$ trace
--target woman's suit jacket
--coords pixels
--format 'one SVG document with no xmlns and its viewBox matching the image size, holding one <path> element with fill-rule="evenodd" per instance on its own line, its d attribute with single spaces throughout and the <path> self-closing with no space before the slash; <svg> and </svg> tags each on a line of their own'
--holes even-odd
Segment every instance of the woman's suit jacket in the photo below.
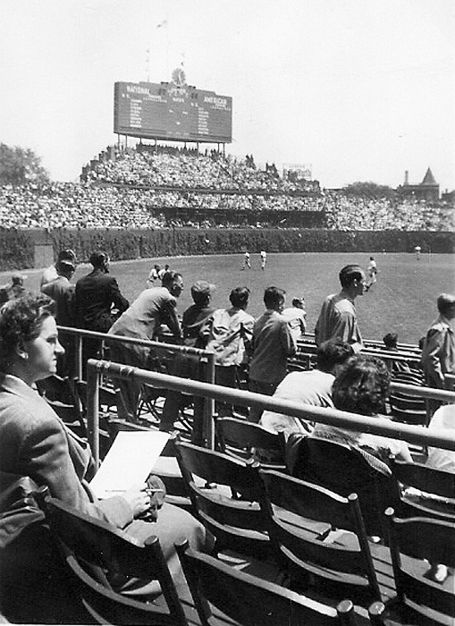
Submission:
<svg viewBox="0 0 455 626">
<path fill-rule="evenodd" d="M 0 472 L 21 476 L 29 476 L 39 485 L 47 485 L 51 495 L 87 514 L 110 523 L 122 529 L 133 520 L 133 513 L 127 501 L 119 496 L 100 501 L 93 498 L 83 479 L 93 474 L 93 463 L 88 444 L 69 431 L 45 400 L 39 394 L 20 379 L 10 375 L 0 375 Z M 16 536 L 20 529 L 16 524 L 24 524 L 23 518 L 14 523 L 14 514 L 9 513 L 0 517 L 0 547 L 8 543 L 8 536 Z"/>
</svg>

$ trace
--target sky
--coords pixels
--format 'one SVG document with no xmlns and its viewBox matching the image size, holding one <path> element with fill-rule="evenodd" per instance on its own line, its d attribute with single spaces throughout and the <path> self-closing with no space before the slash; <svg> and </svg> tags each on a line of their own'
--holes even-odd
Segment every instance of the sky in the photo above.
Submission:
<svg viewBox="0 0 455 626">
<path fill-rule="evenodd" d="M 442 190 L 455 188 L 455 2 L 451 0 L 0 0 L 0 142 L 34 149 L 54 180 L 77 180 L 82 166 L 107 146 L 117 142 L 113 130 L 113 87 L 115 81 L 169 81 L 174 68 L 183 64 L 189 85 L 233 97 L 233 140 L 226 152 L 239 156 L 253 154 L 257 163 L 275 162 L 278 168 L 287 163 L 308 164 L 323 187 L 339 187 L 353 182 L 370 180 L 395 187 L 403 182 L 406 169 L 411 183 L 421 182 L 429 165 Z"/>
</svg>

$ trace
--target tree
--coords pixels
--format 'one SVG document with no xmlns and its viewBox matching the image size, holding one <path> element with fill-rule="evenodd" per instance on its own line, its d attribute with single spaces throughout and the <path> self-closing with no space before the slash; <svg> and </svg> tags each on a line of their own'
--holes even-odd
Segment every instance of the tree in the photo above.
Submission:
<svg viewBox="0 0 455 626">
<path fill-rule="evenodd" d="M 366 197 L 377 199 L 382 198 L 392 198 L 395 194 L 395 190 L 389 186 L 377 184 L 371 181 L 363 182 L 358 181 L 348 185 L 343 188 L 343 192 L 347 195 Z"/>
<path fill-rule="evenodd" d="M 1 143 L 0 146 L 0 184 L 22 185 L 30 182 L 41 183 L 49 181 L 49 176 L 46 170 L 41 164 L 41 159 L 30 149 L 24 149 L 20 147 L 11 147 Z"/>
</svg>

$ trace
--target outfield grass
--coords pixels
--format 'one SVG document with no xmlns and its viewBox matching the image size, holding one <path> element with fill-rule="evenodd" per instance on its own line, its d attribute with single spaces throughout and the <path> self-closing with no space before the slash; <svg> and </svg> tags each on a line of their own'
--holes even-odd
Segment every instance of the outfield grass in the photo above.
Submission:
<svg viewBox="0 0 455 626">
<path fill-rule="evenodd" d="M 198 279 L 205 279 L 217 285 L 213 299 L 214 306 L 228 306 L 228 296 L 231 289 L 244 284 L 251 289 L 249 312 L 256 317 L 263 312 L 263 291 L 267 286 L 274 285 L 284 288 L 287 292 L 288 303 L 293 297 L 305 295 L 308 315 L 308 330 L 313 331 L 322 300 L 328 294 L 339 290 L 338 273 L 343 265 L 353 262 L 366 268 L 369 258 L 368 254 L 330 253 L 284 254 L 268 254 L 266 270 L 260 271 L 259 254 L 251 254 L 252 269 L 242 271 L 243 255 L 192 257 L 126 261 L 111 264 L 111 273 L 116 277 L 125 296 L 132 301 L 145 286 L 148 273 L 153 263 L 169 263 L 170 267 L 183 273 L 185 288 L 177 306 L 181 313 L 191 302 L 190 285 Z M 400 341 L 416 343 L 436 314 L 436 299 L 440 292 L 455 292 L 454 255 L 423 255 L 418 262 L 413 254 L 376 254 L 376 259 L 379 271 L 377 284 L 364 296 L 356 300 L 360 327 L 365 338 L 380 339 L 387 332 L 396 331 Z M 40 270 L 23 271 L 28 276 L 25 284 L 28 289 L 35 290 L 39 288 Z M 76 279 L 88 272 L 91 266 L 80 265 L 76 274 Z M 0 276 L 1 281 L 5 282 L 11 274 L 3 272 Z"/>
</svg>

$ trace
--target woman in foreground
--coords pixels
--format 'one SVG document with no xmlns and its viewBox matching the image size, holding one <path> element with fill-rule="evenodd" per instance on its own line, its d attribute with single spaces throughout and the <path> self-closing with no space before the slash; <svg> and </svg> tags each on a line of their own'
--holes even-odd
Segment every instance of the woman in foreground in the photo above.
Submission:
<svg viewBox="0 0 455 626">
<path fill-rule="evenodd" d="M 158 520 L 153 523 L 137 519 L 151 504 L 145 485 L 130 489 L 121 495 L 104 500 L 96 500 L 85 481 L 94 475 L 94 467 L 88 443 L 76 436 L 67 428 L 49 405 L 33 388 L 35 382 L 56 373 L 57 357 L 64 351 L 58 340 L 53 301 L 43 295 L 24 297 L 6 304 L 0 311 L 0 502 L 2 507 L 0 518 L 0 589 L 3 606 L 8 605 L 7 591 L 15 584 L 13 592 L 17 595 L 20 586 L 26 592 L 31 589 L 26 580 L 34 580 L 33 590 L 45 580 L 39 574 L 50 570 L 56 563 L 46 564 L 46 558 L 52 559 L 52 550 L 46 543 L 45 534 L 42 530 L 42 516 L 38 513 L 9 510 L 5 497 L 7 487 L 20 477 L 29 477 L 38 485 L 46 485 L 51 495 L 82 512 L 107 522 L 141 540 L 153 535 L 158 536 L 172 575 L 178 579 L 180 566 L 172 544 L 181 537 L 187 537 L 195 548 L 203 550 L 206 543 L 206 530 L 189 514 L 181 509 L 165 503 L 158 513 Z"/>
</svg>

